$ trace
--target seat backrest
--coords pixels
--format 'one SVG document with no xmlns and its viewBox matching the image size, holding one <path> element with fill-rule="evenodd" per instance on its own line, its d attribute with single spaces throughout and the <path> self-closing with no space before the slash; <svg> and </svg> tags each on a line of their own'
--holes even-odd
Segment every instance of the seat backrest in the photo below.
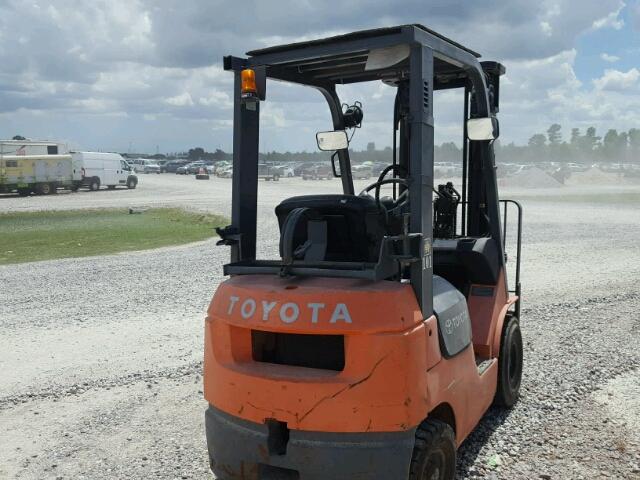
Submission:
<svg viewBox="0 0 640 480">
<path fill-rule="evenodd" d="M 351 195 L 311 195 L 288 198 L 276 207 L 275 211 L 279 221 L 281 236 L 285 233 L 284 230 L 287 218 L 295 209 L 305 208 L 310 213 L 303 216 L 296 222 L 292 248 L 295 249 L 303 245 L 308 239 L 308 221 L 313 220 L 326 222 L 326 244 L 325 261 L 348 262 L 377 262 L 381 243 L 385 231 L 384 214 L 377 206 L 374 199 L 370 198 Z"/>
<path fill-rule="evenodd" d="M 469 284 L 495 285 L 498 280 L 500 266 L 498 250 L 494 239 L 486 237 L 477 238 L 467 237 L 450 239 L 434 239 L 433 246 L 433 258 L 434 274 L 442 276 L 463 292 Z"/>
</svg>

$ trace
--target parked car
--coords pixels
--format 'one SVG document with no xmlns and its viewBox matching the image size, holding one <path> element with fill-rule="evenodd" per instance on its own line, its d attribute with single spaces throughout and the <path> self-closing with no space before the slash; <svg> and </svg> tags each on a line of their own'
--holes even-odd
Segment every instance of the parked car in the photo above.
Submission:
<svg viewBox="0 0 640 480">
<path fill-rule="evenodd" d="M 150 160 L 146 159 L 148 160 L 143 160 L 143 164 L 139 167 L 141 172 L 146 174 L 153 173 L 160 174 L 161 172 L 161 167 L 157 164 L 155 160 Z"/>
<path fill-rule="evenodd" d="M 206 170 L 207 164 L 203 161 L 197 161 L 191 163 L 187 165 L 187 173 L 190 174 L 195 174 L 199 172 L 200 168 L 205 168 Z"/>
<path fill-rule="evenodd" d="M 302 179 L 306 180 L 333 179 L 333 173 L 330 165 L 320 164 L 316 164 L 302 171 Z"/>
<path fill-rule="evenodd" d="M 216 170 L 216 175 L 221 178 L 232 178 L 233 174 L 233 169 L 232 165 L 228 165 L 223 167 Z"/>
<path fill-rule="evenodd" d="M 294 175 L 297 176 L 302 176 L 304 170 L 308 169 L 314 166 L 316 164 L 308 162 L 302 162 L 304 163 L 300 163 L 295 166 L 294 167 Z"/>
<path fill-rule="evenodd" d="M 136 159 L 128 159 L 127 161 L 128 163 L 131 167 L 133 172 L 141 172 L 142 170 L 143 159 L 139 158 L 134 158 Z"/>
<path fill-rule="evenodd" d="M 380 162 L 375 162 L 371 168 L 372 172 L 372 175 L 378 177 L 385 168 L 390 165 L 390 163 Z"/>
<path fill-rule="evenodd" d="M 185 165 L 189 163 L 189 161 L 187 160 L 182 159 L 178 159 L 176 160 L 171 160 L 166 163 L 165 163 L 164 167 L 161 167 L 162 171 L 165 172 L 172 173 L 176 173 L 176 170 L 180 167 Z"/>
<path fill-rule="evenodd" d="M 72 156 L 74 172 L 80 185 L 85 186 L 94 191 L 98 190 L 102 185 L 106 185 L 110 189 L 115 189 L 116 186 L 125 186 L 130 189 L 136 188 L 138 179 L 134 172 L 132 167 L 125 161 L 121 155 L 114 153 L 88 152 L 72 152 Z"/>
<path fill-rule="evenodd" d="M 228 161 L 224 160 L 226 161 L 219 161 L 215 163 L 214 164 L 214 173 L 216 173 L 216 174 L 223 169 L 227 168 L 232 166 L 232 162 Z"/>
<path fill-rule="evenodd" d="M 273 180 L 278 181 L 281 175 L 280 169 L 270 164 L 258 164 L 258 177 L 267 181 Z"/>
<path fill-rule="evenodd" d="M 352 168 L 352 175 L 353 179 L 367 179 L 371 178 L 372 174 L 372 167 L 368 165 L 357 165 Z"/>
<path fill-rule="evenodd" d="M 295 176 L 294 169 L 293 167 L 286 165 L 278 165 L 273 167 L 276 169 L 281 177 L 286 177 L 290 178 Z"/>
</svg>

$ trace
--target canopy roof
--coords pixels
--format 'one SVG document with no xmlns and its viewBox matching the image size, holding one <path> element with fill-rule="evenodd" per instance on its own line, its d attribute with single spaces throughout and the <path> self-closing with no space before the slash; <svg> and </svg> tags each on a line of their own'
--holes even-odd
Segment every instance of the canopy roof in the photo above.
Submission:
<svg viewBox="0 0 640 480">
<path fill-rule="evenodd" d="M 360 31 L 321 39 L 281 45 L 249 51 L 247 60 L 248 66 L 264 66 L 267 70 L 267 76 L 302 83 L 327 83 L 342 84 L 374 80 L 384 80 L 392 83 L 407 77 L 409 68 L 410 45 L 420 43 L 433 49 L 434 57 L 434 74 L 436 81 L 435 88 L 460 87 L 467 77 L 469 67 L 478 65 L 479 54 L 446 37 L 418 24 L 413 24 Z"/>
</svg>

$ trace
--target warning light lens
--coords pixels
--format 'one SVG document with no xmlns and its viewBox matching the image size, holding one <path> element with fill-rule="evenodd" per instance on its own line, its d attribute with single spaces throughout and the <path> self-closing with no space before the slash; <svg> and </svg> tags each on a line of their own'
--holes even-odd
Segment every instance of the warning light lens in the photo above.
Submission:
<svg viewBox="0 0 640 480">
<path fill-rule="evenodd" d="M 251 69 L 244 69 L 241 73 L 241 90 L 242 94 L 252 94 L 256 95 L 257 91 L 255 71 Z"/>
</svg>

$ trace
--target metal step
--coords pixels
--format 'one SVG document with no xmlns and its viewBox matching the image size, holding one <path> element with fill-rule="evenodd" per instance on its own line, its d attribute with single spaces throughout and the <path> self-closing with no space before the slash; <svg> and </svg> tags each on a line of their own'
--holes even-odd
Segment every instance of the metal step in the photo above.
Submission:
<svg viewBox="0 0 640 480">
<path fill-rule="evenodd" d="M 476 357 L 476 362 L 478 373 L 481 377 L 484 373 L 497 359 L 490 359 L 478 357 Z"/>
</svg>

